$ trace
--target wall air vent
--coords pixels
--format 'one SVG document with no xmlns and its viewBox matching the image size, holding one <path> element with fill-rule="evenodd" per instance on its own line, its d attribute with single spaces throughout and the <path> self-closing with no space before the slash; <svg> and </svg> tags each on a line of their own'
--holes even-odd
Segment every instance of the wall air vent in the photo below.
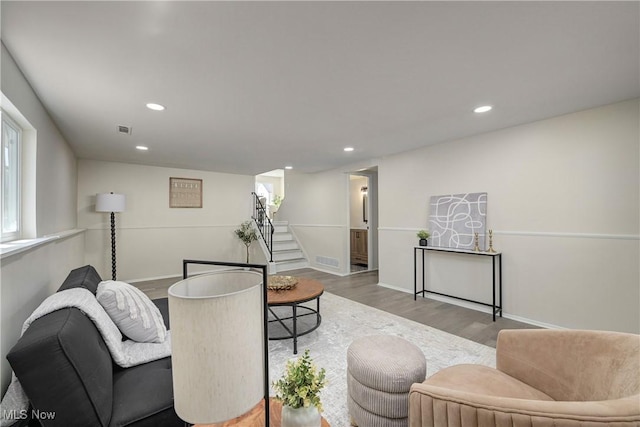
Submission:
<svg viewBox="0 0 640 427">
<path fill-rule="evenodd" d="M 123 134 L 130 135 L 132 134 L 132 128 L 131 126 L 117 125 L 117 130 L 118 132 Z"/>
<path fill-rule="evenodd" d="M 322 256 L 316 256 L 316 262 L 319 264 L 338 268 L 340 264 L 338 259 L 330 257 Z"/>
</svg>

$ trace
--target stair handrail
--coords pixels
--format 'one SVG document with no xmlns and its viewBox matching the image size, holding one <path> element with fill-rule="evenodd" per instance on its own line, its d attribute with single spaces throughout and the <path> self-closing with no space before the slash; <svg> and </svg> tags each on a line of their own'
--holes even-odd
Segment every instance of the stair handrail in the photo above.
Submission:
<svg viewBox="0 0 640 427">
<path fill-rule="evenodd" d="M 274 226 L 267 214 L 266 207 L 262 203 L 258 195 L 254 192 L 252 192 L 253 198 L 253 212 L 252 217 L 265 244 L 269 253 L 269 262 L 273 262 L 273 242 Z"/>
</svg>

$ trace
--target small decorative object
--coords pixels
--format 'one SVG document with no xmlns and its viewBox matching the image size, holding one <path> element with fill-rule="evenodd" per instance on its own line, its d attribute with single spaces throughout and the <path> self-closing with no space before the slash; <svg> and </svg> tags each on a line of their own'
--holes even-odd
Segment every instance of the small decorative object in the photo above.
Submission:
<svg viewBox="0 0 640 427">
<path fill-rule="evenodd" d="M 170 200 L 170 208 L 202 208 L 202 179 L 194 179 L 170 177 L 170 187 L 169 192 Z"/>
<path fill-rule="evenodd" d="M 475 252 L 479 252 L 480 251 L 479 242 L 479 233 L 477 232 L 475 232 L 474 235 L 475 244 L 474 249 Z"/>
<path fill-rule="evenodd" d="M 251 221 L 244 221 L 240 226 L 240 228 L 234 231 L 237 237 L 243 242 L 246 247 L 246 263 L 249 264 L 249 248 L 252 242 L 258 239 L 256 231 L 252 226 Z"/>
<path fill-rule="evenodd" d="M 428 246 L 428 240 L 426 240 L 430 237 L 430 233 L 426 230 L 419 230 L 417 234 L 417 236 L 420 240 L 419 241 L 419 246 Z"/>
<path fill-rule="evenodd" d="M 276 398 L 283 403 L 282 414 L 282 427 L 320 427 L 322 406 L 320 400 L 320 392 L 325 384 L 325 369 L 323 368 L 318 371 L 309 354 L 308 348 L 301 357 L 294 361 L 287 361 L 285 374 L 277 381 L 272 384 L 276 394 Z"/>
<path fill-rule="evenodd" d="M 493 247 L 493 238 L 492 233 L 493 235 L 493 231 L 491 228 L 489 231 L 488 229 L 489 237 L 489 247 L 487 251 L 487 252 L 492 253 L 496 253 L 495 249 Z"/>
<path fill-rule="evenodd" d="M 297 283 L 297 278 L 292 276 L 287 276 L 275 275 L 269 277 L 267 286 L 268 290 L 280 291 L 293 289 Z"/>
</svg>

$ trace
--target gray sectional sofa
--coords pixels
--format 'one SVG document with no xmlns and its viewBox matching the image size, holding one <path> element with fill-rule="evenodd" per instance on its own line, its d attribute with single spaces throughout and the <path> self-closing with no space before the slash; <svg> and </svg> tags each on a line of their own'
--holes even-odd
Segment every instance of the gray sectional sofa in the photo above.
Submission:
<svg viewBox="0 0 640 427">
<path fill-rule="evenodd" d="M 65 308 L 51 313 L 33 322 L 9 353 L 7 359 L 26 393 L 33 410 L 28 410 L 29 414 L 36 413 L 51 414 L 50 419 L 40 419 L 39 423 L 45 426 L 84 427 L 130 426 L 181 427 L 185 424 L 175 413 L 173 403 L 172 370 L 170 357 L 128 368 L 122 368 L 114 364 L 105 342 L 92 321 L 76 308 Z M 76 287 L 83 287 L 95 294 L 101 278 L 91 265 L 72 270 L 58 291 Z M 169 330 L 168 304 L 166 299 L 154 300 L 163 316 L 165 324 Z M 33 421 L 28 425 L 39 425 Z"/>
</svg>

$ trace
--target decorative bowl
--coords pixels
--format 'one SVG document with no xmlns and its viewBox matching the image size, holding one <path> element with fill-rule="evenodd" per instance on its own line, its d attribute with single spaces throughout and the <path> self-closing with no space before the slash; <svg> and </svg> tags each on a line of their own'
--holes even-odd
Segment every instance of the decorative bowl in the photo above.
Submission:
<svg viewBox="0 0 640 427">
<path fill-rule="evenodd" d="M 287 290 L 293 289 L 296 285 L 298 280 L 296 277 L 290 276 L 275 275 L 269 277 L 268 280 L 267 289 L 276 291 Z"/>
</svg>

